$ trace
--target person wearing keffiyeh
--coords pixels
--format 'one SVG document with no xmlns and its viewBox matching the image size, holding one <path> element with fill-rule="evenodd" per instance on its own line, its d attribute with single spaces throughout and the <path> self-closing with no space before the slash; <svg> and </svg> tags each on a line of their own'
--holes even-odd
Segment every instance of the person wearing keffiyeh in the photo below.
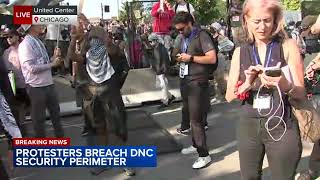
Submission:
<svg viewBox="0 0 320 180">
<path fill-rule="evenodd" d="M 88 137 L 88 145 L 98 145 L 102 146 L 109 145 L 125 145 L 128 134 L 126 119 L 127 120 L 125 108 L 120 91 L 128 73 L 128 65 L 125 56 L 121 53 L 120 48 L 115 47 L 110 40 L 106 39 L 106 34 L 103 28 L 99 27 L 93 27 L 90 31 L 88 36 L 89 46 L 85 58 L 86 73 L 89 75 L 88 82 L 84 91 L 84 96 L 83 107 L 84 113 L 90 122 L 90 128 Z M 106 169 L 104 168 L 95 168 L 90 171 L 94 175 L 98 175 Z M 125 168 L 125 172 L 129 177 L 135 174 L 133 170 Z"/>
</svg>

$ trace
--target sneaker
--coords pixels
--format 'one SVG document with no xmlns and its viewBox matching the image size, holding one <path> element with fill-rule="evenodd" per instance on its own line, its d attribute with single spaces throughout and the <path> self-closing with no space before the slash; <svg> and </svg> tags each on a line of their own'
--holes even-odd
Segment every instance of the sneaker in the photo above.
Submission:
<svg viewBox="0 0 320 180">
<path fill-rule="evenodd" d="M 186 129 L 178 128 L 177 131 L 177 133 L 185 136 L 188 136 L 191 131 L 191 128 Z"/>
<path fill-rule="evenodd" d="M 209 129 L 208 125 L 207 125 L 204 127 L 205 131 L 207 131 Z"/>
<path fill-rule="evenodd" d="M 185 155 L 192 154 L 193 154 L 197 153 L 197 149 L 193 146 L 189 146 L 191 147 L 183 148 L 181 151 L 181 153 Z"/>
<path fill-rule="evenodd" d="M 89 132 L 87 128 L 84 128 L 81 134 L 81 136 L 88 136 Z"/>
<path fill-rule="evenodd" d="M 301 173 L 297 180 L 315 180 L 318 176 L 316 175 L 317 173 L 313 171 L 309 170 L 308 171 Z"/>
<path fill-rule="evenodd" d="M 124 168 L 124 170 L 127 176 L 135 176 L 136 173 L 134 172 L 136 171 L 130 168 Z"/>
<path fill-rule="evenodd" d="M 199 169 L 207 166 L 211 161 L 211 157 L 209 155 L 205 157 L 199 157 L 192 166 L 193 169 Z"/>
<path fill-rule="evenodd" d="M 174 95 L 170 95 L 172 96 L 170 97 L 167 104 L 163 103 L 159 106 L 159 109 L 162 109 L 170 106 L 176 98 Z"/>
<path fill-rule="evenodd" d="M 109 169 L 110 168 L 102 167 L 95 167 L 97 168 L 92 168 L 90 171 L 91 174 L 95 176 L 97 176 L 101 174 L 103 172 Z"/>
<path fill-rule="evenodd" d="M 176 98 L 174 95 L 171 95 L 170 99 L 168 101 L 168 105 L 172 104 L 173 102 Z"/>
</svg>

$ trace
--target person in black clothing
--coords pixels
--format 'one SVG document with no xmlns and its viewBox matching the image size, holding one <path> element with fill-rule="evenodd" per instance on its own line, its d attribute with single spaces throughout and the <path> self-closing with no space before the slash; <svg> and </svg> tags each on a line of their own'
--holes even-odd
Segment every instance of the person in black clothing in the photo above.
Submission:
<svg viewBox="0 0 320 180">
<path fill-rule="evenodd" d="M 4 129 L 5 130 L 5 134 L 9 140 L 8 139 L 8 143 L 9 151 L 10 151 L 12 147 L 11 148 L 12 142 L 12 138 L 21 138 L 21 133 L 17 125 L 15 118 L 12 114 L 10 109 L 14 103 L 14 96 L 10 83 L 8 76 L 8 72 L 5 66 L 4 62 L 2 58 L 3 52 L 4 51 L 0 49 L 0 129 Z M 7 173 L 3 163 L 0 156 L 0 179 L 3 180 L 9 180 L 9 177 Z M 3 119 L 3 118 L 7 118 L 8 119 Z"/>
<path fill-rule="evenodd" d="M 273 180 L 293 180 L 295 176 L 297 166 L 301 157 L 302 147 L 298 123 L 291 111 L 292 107 L 288 100 L 290 98 L 299 99 L 304 99 L 305 96 L 303 67 L 303 62 L 297 45 L 295 41 L 291 39 L 287 39 L 286 33 L 283 27 L 283 17 L 281 3 L 277 0 L 245 0 L 243 8 L 242 23 L 246 34 L 245 43 L 235 50 L 232 59 L 227 88 L 226 99 L 229 102 L 235 99 L 240 99 L 242 102 L 239 112 L 239 117 L 237 129 L 237 136 L 241 174 L 242 180 L 260 180 L 262 177 L 262 168 L 264 156 L 267 155 L 269 166 Z M 269 74 L 265 69 L 269 67 L 277 67 L 282 69 L 277 71 Z"/>
<path fill-rule="evenodd" d="M 197 169 L 202 168 L 208 165 L 211 161 L 206 142 L 205 128 L 203 124 L 204 118 L 207 114 L 209 103 L 209 92 L 208 85 L 210 64 L 216 64 L 216 54 L 214 45 L 208 33 L 195 26 L 194 25 L 194 20 L 191 14 L 184 12 L 179 12 L 174 19 L 174 23 L 175 27 L 183 36 L 180 44 L 180 48 L 176 56 L 176 60 L 180 63 L 180 88 L 183 102 L 182 117 L 181 129 L 185 130 L 190 128 L 190 121 L 191 123 L 193 145 L 182 150 L 183 155 L 198 152 L 199 157 L 193 165 L 192 168 Z"/>
<path fill-rule="evenodd" d="M 87 117 L 90 124 L 89 134 L 87 138 L 88 145 L 98 145 L 102 146 L 111 145 L 125 145 L 128 137 L 127 120 L 127 116 L 121 94 L 121 89 L 126 79 L 129 69 L 127 62 L 124 55 L 120 50 L 120 48 L 114 45 L 111 39 L 101 27 L 93 27 L 88 34 L 88 41 L 89 47 L 86 53 L 86 58 L 78 62 L 85 65 L 86 71 L 87 81 L 83 88 L 83 108 L 85 116 Z M 93 175 L 98 175 L 103 172 L 107 168 L 101 167 L 90 170 Z M 129 176 L 135 175 L 135 172 L 129 168 L 124 168 L 125 172 Z"/>
</svg>

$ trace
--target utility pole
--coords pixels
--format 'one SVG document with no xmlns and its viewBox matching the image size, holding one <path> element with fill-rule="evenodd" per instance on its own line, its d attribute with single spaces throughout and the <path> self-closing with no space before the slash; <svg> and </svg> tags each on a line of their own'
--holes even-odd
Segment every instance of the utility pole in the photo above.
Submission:
<svg viewBox="0 0 320 180">
<path fill-rule="evenodd" d="M 226 0 L 227 15 L 227 35 L 229 38 L 230 40 L 231 36 L 231 18 L 230 5 L 232 5 L 232 0 Z"/>
<path fill-rule="evenodd" d="M 117 18 L 119 19 L 120 12 L 119 1 L 121 0 L 117 0 Z"/>
<path fill-rule="evenodd" d="M 103 17 L 104 11 L 102 1 L 101 4 L 101 17 L 103 21 Z"/>
</svg>

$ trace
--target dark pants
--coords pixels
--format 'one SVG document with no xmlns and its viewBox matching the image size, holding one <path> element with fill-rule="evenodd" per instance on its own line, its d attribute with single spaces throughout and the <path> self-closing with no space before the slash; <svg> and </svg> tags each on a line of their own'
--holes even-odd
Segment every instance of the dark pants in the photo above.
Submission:
<svg viewBox="0 0 320 180">
<path fill-rule="evenodd" d="M 15 102 L 11 110 L 16 120 L 18 126 L 20 130 L 23 137 L 27 137 L 27 128 L 25 124 L 24 125 L 25 118 L 27 111 L 30 106 L 30 101 L 26 88 L 17 88 L 16 90 L 16 94 L 14 100 Z"/>
<path fill-rule="evenodd" d="M 237 133 L 239 154 L 240 160 L 240 165 L 242 180 L 261 180 L 262 168 L 264 155 L 266 154 L 268 159 L 269 165 L 273 180 L 293 180 L 295 175 L 296 169 L 301 156 L 302 148 L 298 126 L 296 121 L 287 120 L 287 131 L 280 141 L 277 142 L 271 139 L 265 127 L 266 119 L 241 117 L 239 123 Z M 284 126 L 280 126 L 270 132 L 275 139 L 280 137 L 284 130 Z M 276 118 L 269 127 L 273 127 L 278 122 Z"/>
<path fill-rule="evenodd" d="M 37 88 L 29 86 L 28 88 L 28 92 L 31 102 L 31 116 L 35 133 L 35 137 L 45 137 L 46 135 L 45 128 L 46 112 L 46 108 L 49 108 L 48 109 L 53 126 L 56 138 L 57 137 L 62 137 L 64 136 L 64 132 L 60 121 L 60 109 L 57 94 L 55 90 L 54 85 L 49 85 L 51 86 L 41 87 L 37 87 Z"/>
<path fill-rule="evenodd" d="M 204 126 L 204 119 L 206 119 L 208 110 L 209 98 L 208 82 L 189 81 L 182 78 L 180 87 L 183 103 L 182 114 L 182 118 L 181 129 L 189 129 L 191 121 L 192 136 L 193 146 L 196 147 L 200 157 L 205 157 L 209 155 L 206 142 L 206 136 Z"/>
<path fill-rule="evenodd" d="M 309 166 L 310 170 L 311 170 L 318 173 L 319 175 L 320 171 L 320 140 L 318 140 L 318 142 L 314 144 L 314 146 L 310 157 Z"/>
<path fill-rule="evenodd" d="M 0 179 L 3 180 L 9 180 L 9 177 L 7 173 L 4 165 L 0 157 Z"/>
<path fill-rule="evenodd" d="M 207 119 L 207 115 L 210 109 L 210 94 L 208 90 L 208 100 L 203 98 L 204 101 L 202 101 L 202 108 L 203 106 L 205 110 L 202 111 L 202 124 L 203 126 L 207 126 L 208 124 Z M 183 108 L 182 111 L 182 117 L 181 128 L 182 130 L 189 129 L 190 127 L 190 123 L 189 112 L 188 108 Z M 182 98 L 185 97 L 186 97 L 186 101 L 182 101 L 188 103 L 187 96 L 188 98 L 188 92 L 187 88 L 186 83 L 181 83 L 180 88 Z M 192 83 L 197 83 L 202 84 L 199 82 L 194 82 Z M 206 94 L 202 96 L 206 96 L 207 94 Z M 188 107 L 188 106 L 189 105 L 185 106 Z"/>
<path fill-rule="evenodd" d="M 127 132 L 126 115 L 125 108 L 119 88 L 113 86 L 113 84 L 109 84 L 107 85 L 95 86 L 89 85 L 88 90 L 85 94 L 83 107 L 84 109 L 85 116 L 90 123 L 89 135 L 88 140 L 89 140 L 88 145 L 124 145 L 127 139 Z"/>
</svg>

